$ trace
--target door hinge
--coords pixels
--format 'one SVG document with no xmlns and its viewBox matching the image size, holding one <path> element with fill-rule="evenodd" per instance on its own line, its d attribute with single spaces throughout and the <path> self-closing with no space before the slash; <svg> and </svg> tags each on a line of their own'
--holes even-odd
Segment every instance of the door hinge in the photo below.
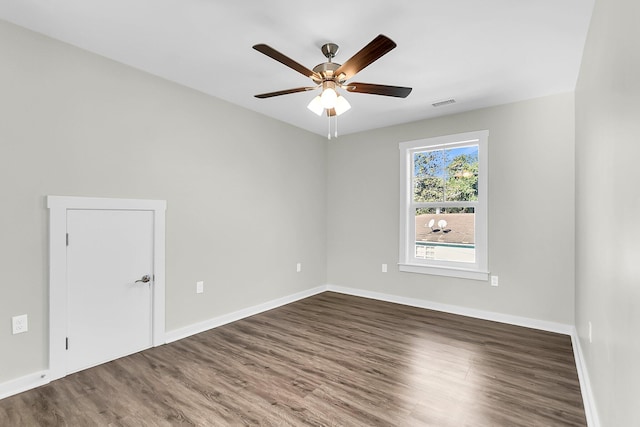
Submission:
<svg viewBox="0 0 640 427">
<path fill-rule="evenodd" d="M 66 246 L 69 246 L 69 235 L 70 234 L 66 233 Z"/>
<path fill-rule="evenodd" d="M 65 350 L 68 350 L 69 348 L 69 339 L 67 336 L 65 339 Z"/>
</svg>

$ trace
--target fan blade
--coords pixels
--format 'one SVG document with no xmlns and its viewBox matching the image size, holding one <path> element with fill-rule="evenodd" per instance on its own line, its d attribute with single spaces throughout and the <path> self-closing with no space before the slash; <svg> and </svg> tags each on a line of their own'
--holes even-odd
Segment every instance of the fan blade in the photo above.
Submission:
<svg viewBox="0 0 640 427">
<path fill-rule="evenodd" d="M 332 109 L 327 109 L 326 112 L 327 116 L 331 117 L 336 115 L 335 109 L 331 108 Z"/>
<path fill-rule="evenodd" d="M 407 87 L 391 86 L 374 84 L 357 82 L 353 82 L 343 86 L 350 92 L 363 93 L 395 97 L 406 98 L 411 92 L 413 88 Z"/>
<path fill-rule="evenodd" d="M 296 88 L 284 90 L 273 92 L 255 95 L 256 98 L 260 98 L 261 99 L 273 97 L 283 95 L 301 92 L 307 91 L 314 90 L 317 88 L 315 87 L 298 87 L 300 88 Z"/>
<path fill-rule="evenodd" d="M 367 45 L 354 55 L 337 69 L 334 73 L 335 76 L 340 76 L 340 74 L 344 74 L 344 78 L 339 77 L 342 81 L 347 80 L 366 67 L 396 47 L 396 44 L 389 38 L 381 34 L 379 35 Z"/>
<path fill-rule="evenodd" d="M 268 56 L 302 74 L 315 80 L 321 81 L 322 79 L 318 74 L 281 53 L 277 51 L 269 46 L 265 44 L 258 44 L 253 46 L 254 49 Z"/>
</svg>

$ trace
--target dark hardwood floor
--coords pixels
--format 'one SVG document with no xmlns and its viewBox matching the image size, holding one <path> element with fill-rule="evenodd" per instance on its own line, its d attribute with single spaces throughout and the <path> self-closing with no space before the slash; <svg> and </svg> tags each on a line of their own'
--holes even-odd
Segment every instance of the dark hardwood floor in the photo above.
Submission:
<svg viewBox="0 0 640 427">
<path fill-rule="evenodd" d="M 568 336 L 333 293 L 325 293 L 172 343 L 154 348 L 69 376 L 33 390 L 0 401 L 0 426 L 156 426 L 190 425 L 207 426 L 245 425 L 290 426 L 586 426 L 585 418 L 571 344 Z"/>
</svg>

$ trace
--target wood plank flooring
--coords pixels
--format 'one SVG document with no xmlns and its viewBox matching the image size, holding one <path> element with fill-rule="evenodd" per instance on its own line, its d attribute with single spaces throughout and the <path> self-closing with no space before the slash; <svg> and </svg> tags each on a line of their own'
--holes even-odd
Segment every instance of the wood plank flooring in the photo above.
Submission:
<svg viewBox="0 0 640 427">
<path fill-rule="evenodd" d="M 164 426 L 185 425 L 208 426 L 246 425 L 289 426 L 586 426 L 585 415 L 569 336 L 333 293 L 323 293 L 174 343 L 154 348 L 69 376 L 36 389 L 0 401 L 0 426 Z"/>
</svg>

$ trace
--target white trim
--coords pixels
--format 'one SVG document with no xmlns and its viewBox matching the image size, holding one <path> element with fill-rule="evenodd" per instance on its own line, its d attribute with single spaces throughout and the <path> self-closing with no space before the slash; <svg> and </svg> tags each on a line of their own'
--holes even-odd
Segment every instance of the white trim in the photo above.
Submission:
<svg viewBox="0 0 640 427">
<path fill-rule="evenodd" d="M 572 344 L 576 365 L 584 406 L 588 427 L 600 427 L 600 423 L 589 376 L 578 334 L 576 328 L 573 326 L 571 336 Z"/>
<path fill-rule="evenodd" d="M 403 142 L 399 143 L 400 157 L 400 210 L 399 233 L 399 259 L 400 271 L 424 274 L 431 274 L 484 281 L 488 280 L 488 142 L 489 130 L 484 130 L 476 131 Z M 417 203 L 413 201 L 413 157 L 414 153 L 428 149 L 434 149 L 462 147 L 469 145 L 478 145 L 478 153 L 479 170 L 478 179 L 478 200 L 471 202 L 423 202 Z M 423 206 L 474 206 L 475 218 L 475 262 L 467 263 L 452 261 L 419 259 L 415 255 L 415 209 Z M 478 274 L 469 274 L 474 271 Z"/>
<path fill-rule="evenodd" d="M 328 284 L 326 290 L 334 292 L 355 296 L 400 304 L 415 307 L 428 309 L 480 319 L 492 321 L 535 329 L 568 335 L 570 335 L 573 329 L 572 325 L 547 321 L 524 317 L 511 315 L 488 311 L 474 309 L 460 306 L 444 304 L 425 300 L 394 295 L 353 288 L 339 286 Z"/>
<path fill-rule="evenodd" d="M 415 265 L 416 264 L 398 264 L 399 271 L 415 273 L 437 275 L 442 276 L 462 278 L 475 280 L 486 281 L 489 279 L 489 272 L 480 271 L 469 269 L 464 269 L 451 267 Z"/>
<path fill-rule="evenodd" d="M 102 209 L 107 210 L 111 209 L 116 210 L 149 210 L 166 211 L 166 201 L 162 200 L 134 199 L 106 198 L 67 196 L 55 196 L 51 195 L 47 197 L 47 207 L 51 209 Z"/>
<path fill-rule="evenodd" d="M 473 309 L 452 305 L 353 288 L 327 284 L 293 294 L 240 310 L 166 333 L 165 338 L 166 344 L 269 310 L 327 291 L 429 309 L 481 319 L 488 320 L 568 335 L 571 337 L 574 354 L 588 426 L 593 427 L 600 427 L 599 421 L 588 374 L 580 344 L 575 327 L 570 325 Z M 48 383 L 56 378 L 50 377 L 48 370 L 31 374 L 0 384 L 0 399 L 32 389 Z"/>
<path fill-rule="evenodd" d="M 326 291 L 326 286 L 319 286 L 310 289 L 269 301 L 250 307 L 226 314 L 204 321 L 184 327 L 166 333 L 165 338 L 167 344 L 223 325 L 273 309 Z"/>
<path fill-rule="evenodd" d="M 50 378 L 48 376 L 48 371 L 40 371 L 23 376 L 0 384 L 0 399 L 3 399 L 46 384 L 50 382 Z"/>
<path fill-rule="evenodd" d="M 152 339 L 153 346 L 164 344 L 165 330 L 165 222 L 166 201 L 159 200 L 118 199 L 57 196 L 47 196 L 47 206 L 50 210 L 49 229 L 49 252 L 50 256 L 49 277 L 49 366 L 50 381 L 64 377 L 67 373 L 65 349 L 63 345 L 67 330 L 67 297 L 66 244 L 66 222 L 67 210 L 76 209 L 127 210 L 142 210 L 154 212 L 154 269 Z"/>
</svg>

